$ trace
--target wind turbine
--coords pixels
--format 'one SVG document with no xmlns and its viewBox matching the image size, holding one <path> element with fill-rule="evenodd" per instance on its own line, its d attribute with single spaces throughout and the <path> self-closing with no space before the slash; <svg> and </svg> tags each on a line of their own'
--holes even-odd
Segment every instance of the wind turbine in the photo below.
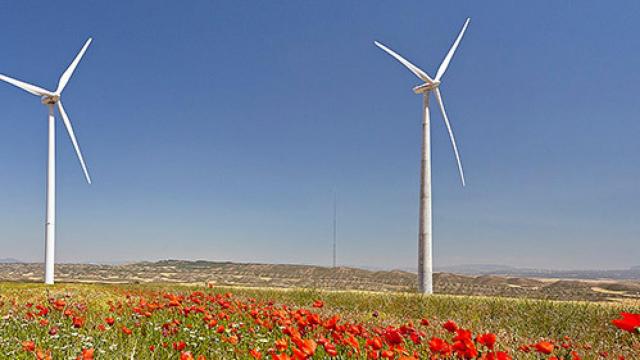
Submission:
<svg viewBox="0 0 640 360">
<path fill-rule="evenodd" d="M 415 93 L 423 95 L 423 134 L 421 166 L 420 204 L 418 248 L 418 289 L 419 293 L 433 294 L 432 240 L 432 211 L 431 188 L 431 163 L 429 95 L 433 92 L 438 103 L 449 134 L 463 187 L 465 186 L 465 182 L 463 170 L 452 129 L 445 110 L 440 89 L 441 79 L 447 68 L 469 24 L 470 18 L 467 18 L 458 36 L 437 71 L 435 78 L 431 78 L 428 74 L 376 40 L 375 44 L 406 67 L 425 83 L 412 88 Z"/>
<path fill-rule="evenodd" d="M 34 95 L 41 97 L 41 102 L 48 107 L 48 164 L 47 171 L 46 204 L 45 241 L 45 284 L 54 284 L 55 229 L 55 173 L 56 169 L 55 164 L 55 132 L 54 107 L 57 107 L 75 150 L 83 170 L 87 182 L 91 185 L 91 180 L 73 130 L 72 125 L 65 111 L 60 98 L 63 91 L 92 40 L 90 37 L 70 65 L 60 78 L 57 89 L 53 92 L 4 75 L 0 73 L 0 79 L 24 90 Z"/>
</svg>

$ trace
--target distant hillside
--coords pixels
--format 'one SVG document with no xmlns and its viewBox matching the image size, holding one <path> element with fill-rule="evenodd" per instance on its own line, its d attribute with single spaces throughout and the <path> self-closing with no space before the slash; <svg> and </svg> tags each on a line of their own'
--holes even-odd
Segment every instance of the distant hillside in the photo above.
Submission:
<svg viewBox="0 0 640 360">
<path fill-rule="evenodd" d="M 505 272 L 510 272 L 518 270 L 517 268 L 509 266 L 489 264 L 465 264 L 461 265 L 452 265 L 448 266 L 436 267 L 436 270 L 440 272 L 447 272 L 461 274 L 480 275 L 485 274 Z"/>
<path fill-rule="evenodd" d="M 634 268 L 619 270 L 555 270 L 533 269 L 511 269 L 488 271 L 482 273 L 487 274 L 509 276 L 530 277 L 541 278 L 564 279 L 602 280 L 603 279 L 626 280 L 640 280 L 640 267 L 634 267 Z"/>
<path fill-rule="evenodd" d="M 509 266 L 497 265 L 478 265 L 471 264 L 467 265 L 460 265 L 437 267 L 437 271 L 460 274 L 475 275 L 493 275 L 540 278 L 559 279 L 570 279 L 593 280 L 611 279 L 616 280 L 640 280 L 640 266 L 632 267 L 628 269 L 616 270 L 555 270 L 527 268 L 518 268 Z"/>
<path fill-rule="evenodd" d="M 353 290 L 408 292 L 415 291 L 417 276 L 413 273 L 402 271 L 374 271 L 345 267 L 334 268 L 304 265 L 268 264 L 169 260 L 154 262 L 146 262 L 115 265 L 80 264 L 56 264 L 56 279 L 61 282 L 136 283 L 170 283 L 211 284 L 215 286 L 235 286 Z M 474 276 L 437 272 L 434 276 L 435 292 L 445 294 L 494 296 L 564 300 L 607 301 L 611 300 L 640 299 L 640 282 L 622 281 L 538 280 L 522 277 L 488 275 Z M 43 264 L 25 264 L 0 264 L 0 281 L 41 282 L 43 277 Z"/>
<path fill-rule="evenodd" d="M 23 262 L 14 258 L 0 258 L 0 264 L 10 264 L 17 263 L 21 263 Z"/>
</svg>

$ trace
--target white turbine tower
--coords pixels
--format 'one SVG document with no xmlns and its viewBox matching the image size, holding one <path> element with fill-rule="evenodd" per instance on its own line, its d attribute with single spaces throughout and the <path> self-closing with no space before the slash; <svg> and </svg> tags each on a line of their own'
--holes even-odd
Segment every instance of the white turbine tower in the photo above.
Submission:
<svg viewBox="0 0 640 360">
<path fill-rule="evenodd" d="M 464 174 L 452 129 L 445 110 L 439 86 L 442 78 L 458 46 L 469 23 L 470 17 L 465 22 L 457 38 L 438 69 L 435 78 L 432 78 L 426 73 L 390 49 L 376 41 L 376 45 L 396 59 L 425 83 L 413 88 L 415 94 L 423 94 L 423 138 L 422 147 L 421 170 L 420 202 L 418 252 L 418 289 L 419 293 L 433 294 L 432 240 L 431 172 L 429 94 L 433 92 L 441 110 L 445 124 L 447 128 L 454 152 L 463 187 L 465 185 Z"/>
<path fill-rule="evenodd" d="M 46 200 L 45 245 L 45 284 L 54 284 L 55 229 L 55 149 L 55 133 L 54 106 L 57 106 L 81 165 L 88 184 L 92 183 L 78 144 L 70 121 L 63 107 L 60 97 L 64 89 L 85 52 L 93 39 L 89 38 L 86 42 L 81 50 L 67 69 L 60 78 L 57 89 L 53 92 L 15 79 L 4 75 L 0 73 L 0 79 L 24 90 L 34 95 L 41 97 L 41 102 L 48 107 L 48 158 Z"/>
</svg>

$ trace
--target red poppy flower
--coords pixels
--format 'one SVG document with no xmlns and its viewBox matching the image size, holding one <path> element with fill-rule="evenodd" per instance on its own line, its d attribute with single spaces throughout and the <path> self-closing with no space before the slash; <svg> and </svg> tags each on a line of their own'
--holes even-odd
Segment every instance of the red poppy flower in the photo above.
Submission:
<svg viewBox="0 0 640 360">
<path fill-rule="evenodd" d="M 84 349 L 84 347 L 81 351 L 81 355 L 78 358 L 82 360 L 93 360 L 94 358 L 94 352 L 95 350 L 93 348 L 89 349 Z"/>
<path fill-rule="evenodd" d="M 478 354 L 478 352 L 474 344 L 471 340 L 465 338 L 455 342 L 452 346 L 452 349 L 456 352 L 459 357 L 467 359 L 471 359 L 475 358 Z"/>
<path fill-rule="evenodd" d="M 482 345 L 486 346 L 488 349 L 492 350 L 495 344 L 496 340 L 496 335 L 492 333 L 488 333 L 480 335 L 477 338 L 477 342 Z"/>
<path fill-rule="evenodd" d="M 458 328 L 457 324 L 454 321 L 450 320 L 443 324 L 443 328 L 450 332 L 455 332 Z"/>
<path fill-rule="evenodd" d="M 310 339 L 303 339 L 305 340 L 297 339 L 299 340 L 294 339 L 295 342 L 298 347 L 298 348 L 306 357 L 310 357 L 314 355 L 317 347 L 317 343 L 314 340 Z"/>
<path fill-rule="evenodd" d="M 356 338 L 352 335 L 350 337 L 345 339 L 345 344 L 350 345 L 358 354 L 360 350 L 359 344 Z"/>
<path fill-rule="evenodd" d="M 373 337 L 375 338 L 367 339 L 366 341 L 366 345 L 370 347 L 374 350 L 380 350 L 382 347 L 383 346 L 382 341 L 379 337 Z"/>
<path fill-rule="evenodd" d="M 291 360 L 291 358 L 286 354 L 285 353 L 277 354 L 273 353 L 275 354 L 272 354 L 272 360 Z"/>
<path fill-rule="evenodd" d="M 66 302 L 64 300 L 60 299 L 56 300 L 55 300 L 53 304 L 57 311 L 58 310 L 62 310 L 66 306 Z"/>
<path fill-rule="evenodd" d="M 40 349 L 36 349 L 36 359 L 39 360 L 52 360 L 51 350 L 48 350 L 44 351 Z"/>
<path fill-rule="evenodd" d="M 46 316 L 48 314 L 49 310 L 48 308 L 42 305 L 37 305 L 36 308 L 40 311 L 36 314 L 39 316 Z"/>
<path fill-rule="evenodd" d="M 191 352 L 187 351 L 188 352 L 182 352 L 180 356 L 180 360 L 195 360 Z"/>
<path fill-rule="evenodd" d="M 249 352 L 249 353 L 254 359 L 259 360 L 262 358 L 262 355 L 260 351 L 256 349 L 251 349 Z"/>
<path fill-rule="evenodd" d="M 400 344 L 404 342 L 404 340 L 402 336 L 399 331 L 393 328 L 390 327 L 385 330 L 384 337 L 386 342 L 390 345 L 396 345 Z"/>
<path fill-rule="evenodd" d="M 276 340 L 275 343 L 276 349 L 281 352 L 288 348 L 288 343 L 287 339 L 283 338 L 282 339 Z"/>
<path fill-rule="evenodd" d="M 35 351 L 35 342 L 33 341 L 24 341 L 21 343 L 24 351 L 31 352 Z"/>
<path fill-rule="evenodd" d="M 429 347 L 431 351 L 431 352 L 440 354 L 446 356 L 451 352 L 451 349 L 448 343 L 444 340 L 440 338 L 434 337 L 429 341 Z"/>
<path fill-rule="evenodd" d="M 546 354 L 550 354 L 554 349 L 554 345 L 551 343 L 547 341 L 541 341 L 535 344 L 534 345 L 535 349 L 540 353 Z"/>
<path fill-rule="evenodd" d="M 333 357 L 337 356 L 338 353 L 335 345 L 331 343 L 327 342 L 326 341 L 323 345 L 325 351 L 329 356 Z"/>
<path fill-rule="evenodd" d="M 637 333 L 639 332 L 638 328 L 640 328 L 640 314 L 635 314 L 623 312 L 620 313 L 621 319 L 616 319 L 612 321 L 613 325 L 614 325 L 620 329 L 626 331 L 633 333 Z"/>
<path fill-rule="evenodd" d="M 81 328 L 84 324 L 84 319 L 81 317 L 73 317 L 72 320 L 72 326 L 76 328 Z"/>
<path fill-rule="evenodd" d="M 455 341 L 459 341 L 466 340 L 471 341 L 472 337 L 472 335 L 471 331 L 464 329 L 459 328 L 459 329 L 456 330 L 456 336 L 454 336 L 452 340 Z"/>
<path fill-rule="evenodd" d="M 512 358 L 505 352 L 502 351 L 498 352 L 490 352 L 483 355 L 481 359 L 486 360 L 512 360 Z"/>
<path fill-rule="evenodd" d="M 381 356 L 384 358 L 389 359 L 393 359 L 395 357 L 395 353 L 393 351 L 389 350 L 384 350 L 381 352 Z"/>
<path fill-rule="evenodd" d="M 380 354 L 378 351 L 372 350 L 368 352 L 367 353 L 367 359 L 370 360 L 377 360 L 380 358 Z"/>
</svg>

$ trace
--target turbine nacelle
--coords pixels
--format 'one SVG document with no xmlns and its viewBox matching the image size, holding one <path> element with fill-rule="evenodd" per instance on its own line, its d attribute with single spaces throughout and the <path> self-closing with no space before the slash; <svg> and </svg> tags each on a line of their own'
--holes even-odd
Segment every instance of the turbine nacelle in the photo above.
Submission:
<svg viewBox="0 0 640 360">
<path fill-rule="evenodd" d="M 435 82 L 429 83 L 425 83 L 421 85 L 419 85 L 413 88 L 414 93 L 419 94 L 423 94 L 427 92 L 435 89 L 439 86 L 441 82 L 436 80 L 433 81 Z"/>
<path fill-rule="evenodd" d="M 58 95 L 45 95 L 41 97 L 41 100 L 42 104 L 47 105 L 54 105 L 59 102 L 60 98 L 60 96 Z"/>
</svg>

